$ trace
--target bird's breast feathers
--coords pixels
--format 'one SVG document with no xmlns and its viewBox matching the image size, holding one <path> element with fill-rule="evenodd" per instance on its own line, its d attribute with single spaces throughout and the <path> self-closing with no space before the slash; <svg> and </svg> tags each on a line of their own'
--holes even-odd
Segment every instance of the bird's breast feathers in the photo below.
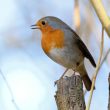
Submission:
<svg viewBox="0 0 110 110">
<path fill-rule="evenodd" d="M 73 54 L 73 50 L 71 49 L 69 49 L 65 47 L 61 48 L 52 48 L 48 54 L 47 52 L 48 57 L 49 57 L 54 61 L 63 66 L 69 68 L 75 68 L 76 67 L 76 63 L 80 61 L 81 61 L 82 57 L 79 57 L 81 56 L 77 54 Z"/>
<path fill-rule="evenodd" d="M 65 40 L 67 39 L 63 36 L 65 36 L 63 31 L 59 30 L 53 30 L 55 31 L 51 31 L 47 33 L 43 33 L 45 34 L 42 33 L 42 42 L 41 41 L 42 47 L 44 51 L 51 59 L 60 64 L 64 66 L 65 67 L 71 68 L 72 67 L 76 67 L 76 62 L 77 62 L 81 61 L 83 57 L 81 57 L 81 52 L 75 47 L 77 46 L 73 46 L 72 41 L 70 41 L 74 39 Z"/>
<path fill-rule="evenodd" d="M 46 33 L 42 33 L 42 43 L 41 41 L 42 47 L 43 49 L 46 54 L 48 54 L 51 50 L 53 48 L 63 48 L 64 46 L 64 32 L 60 30 L 56 29 L 57 30 L 53 30 Z"/>
</svg>

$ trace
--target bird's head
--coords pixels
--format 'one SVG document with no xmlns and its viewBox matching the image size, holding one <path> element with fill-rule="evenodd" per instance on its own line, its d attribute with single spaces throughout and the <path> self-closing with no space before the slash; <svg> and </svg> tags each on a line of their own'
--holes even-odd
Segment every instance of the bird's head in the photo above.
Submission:
<svg viewBox="0 0 110 110">
<path fill-rule="evenodd" d="M 44 33 L 45 32 L 54 31 L 52 30 L 58 29 L 62 29 L 66 27 L 67 25 L 62 21 L 58 18 L 56 17 L 50 16 L 46 16 L 48 17 L 44 17 L 37 21 L 37 22 L 34 26 L 33 24 L 31 28 L 34 29 L 40 29 L 42 33 L 43 32 Z"/>
</svg>

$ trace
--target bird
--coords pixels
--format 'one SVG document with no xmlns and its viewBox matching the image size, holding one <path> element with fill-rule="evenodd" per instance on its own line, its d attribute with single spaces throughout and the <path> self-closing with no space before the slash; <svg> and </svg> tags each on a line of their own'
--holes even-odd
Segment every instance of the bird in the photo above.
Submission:
<svg viewBox="0 0 110 110">
<path fill-rule="evenodd" d="M 44 52 L 47 56 L 55 62 L 59 64 L 68 69 L 73 69 L 74 71 L 79 73 L 82 79 L 87 90 L 90 91 L 92 84 L 92 82 L 90 78 L 89 77 L 84 64 L 84 59 L 87 58 L 95 68 L 96 66 L 96 64 L 91 54 L 84 43 L 83 42 L 76 32 L 68 25 L 60 19 L 56 17 L 52 16 L 45 16 L 37 21 L 34 25 L 31 25 L 31 28 L 34 29 L 38 29 L 40 30 L 42 34 L 41 41 L 41 45 Z"/>
</svg>

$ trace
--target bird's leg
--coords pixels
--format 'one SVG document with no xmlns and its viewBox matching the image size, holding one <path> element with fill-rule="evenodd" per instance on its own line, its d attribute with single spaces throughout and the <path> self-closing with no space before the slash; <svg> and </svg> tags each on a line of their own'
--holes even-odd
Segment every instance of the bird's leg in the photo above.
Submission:
<svg viewBox="0 0 110 110">
<path fill-rule="evenodd" d="M 66 73 L 69 69 L 66 69 L 62 75 L 59 80 L 63 78 Z"/>
<path fill-rule="evenodd" d="M 62 75 L 59 80 L 63 78 L 66 73 L 69 69 L 67 68 Z M 57 79 L 54 83 L 55 86 L 56 84 L 58 80 Z"/>
</svg>

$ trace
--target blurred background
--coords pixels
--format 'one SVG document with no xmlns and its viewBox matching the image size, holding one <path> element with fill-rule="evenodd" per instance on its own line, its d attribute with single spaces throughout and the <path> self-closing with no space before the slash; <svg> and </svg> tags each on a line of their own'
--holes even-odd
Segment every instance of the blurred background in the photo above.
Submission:
<svg viewBox="0 0 110 110">
<path fill-rule="evenodd" d="M 1 12 L 0 19 L 0 110 L 57 110 L 56 104 L 54 98 L 56 87 L 54 87 L 54 81 L 58 80 L 65 70 L 63 67 L 55 63 L 45 55 L 41 47 L 41 32 L 38 30 L 31 30 L 29 27 L 42 17 L 47 16 L 55 16 L 61 19 L 69 25 L 75 30 L 76 30 L 78 34 L 84 42 L 90 51 L 94 58 L 97 63 L 99 55 L 101 33 L 102 27 L 100 22 L 91 4 L 88 0 L 69 0 L 67 3 L 67 0 L 0 0 L 0 14 Z M 105 31 L 104 40 L 104 47 L 103 58 L 107 56 L 102 64 L 95 84 L 96 88 L 94 92 L 92 101 L 91 106 L 91 110 L 98 110 L 100 107 L 100 110 L 107 110 L 108 102 L 108 75 L 110 71 L 110 56 L 109 52 L 110 44 L 110 40 Z M 95 70 L 87 59 L 85 59 L 85 65 L 91 79 L 93 74 Z M 108 15 L 110 15 L 110 0 L 102 0 L 105 8 Z M 89 93 L 88 91 L 85 95 L 86 102 L 88 101 Z"/>
</svg>

